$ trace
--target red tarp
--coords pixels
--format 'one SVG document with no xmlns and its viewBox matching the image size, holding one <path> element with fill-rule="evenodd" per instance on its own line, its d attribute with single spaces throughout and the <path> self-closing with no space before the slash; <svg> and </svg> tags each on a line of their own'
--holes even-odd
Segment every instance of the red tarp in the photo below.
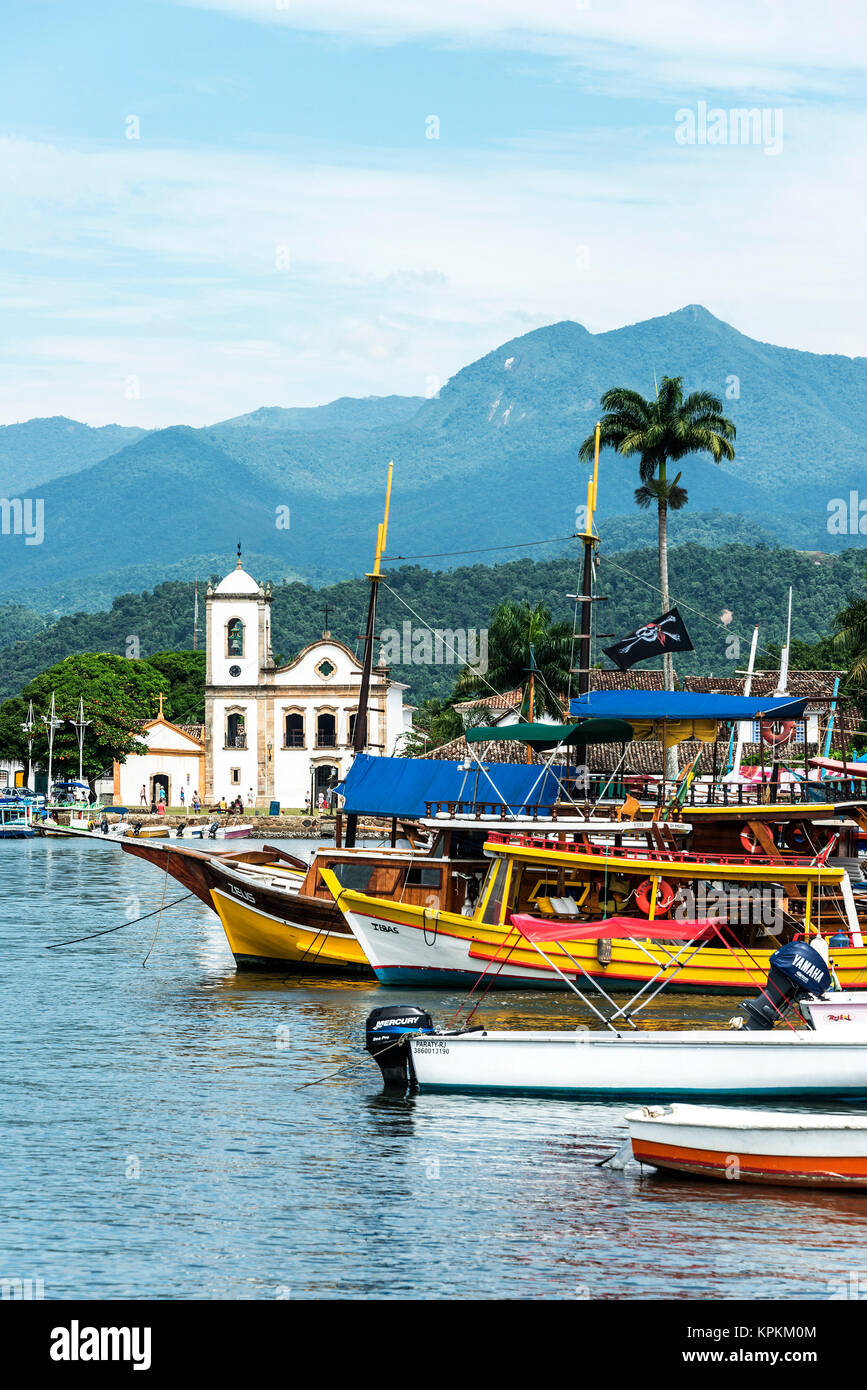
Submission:
<svg viewBox="0 0 867 1390">
<path fill-rule="evenodd" d="M 713 936 L 726 924 L 718 919 L 699 919 L 688 921 L 650 920 L 623 916 L 616 916 L 590 923 L 575 923 L 538 919 L 526 914 L 511 914 L 511 923 L 529 940 L 540 942 L 547 941 L 575 942 L 603 938 L 641 938 L 649 936 L 673 940 L 688 941 L 703 935 Z"/>
</svg>

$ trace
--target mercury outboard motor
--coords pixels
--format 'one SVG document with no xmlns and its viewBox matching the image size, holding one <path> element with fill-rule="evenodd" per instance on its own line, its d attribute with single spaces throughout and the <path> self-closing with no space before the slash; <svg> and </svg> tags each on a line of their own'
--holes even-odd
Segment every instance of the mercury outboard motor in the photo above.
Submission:
<svg viewBox="0 0 867 1390">
<path fill-rule="evenodd" d="M 405 1090 L 414 1082 L 414 1078 L 409 1040 L 412 1035 L 434 1033 L 433 1020 L 427 1012 L 411 1005 L 383 1007 L 372 1010 L 366 1021 L 366 1049 L 378 1064 L 386 1088 Z"/>
<path fill-rule="evenodd" d="M 767 1030 L 773 1027 L 786 1009 L 809 997 L 823 995 L 831 985 L 831 975 L 827 961 L 817 949 L 804 943 L 792 942 L 776 951 L 770 958 L 770 968 L 763 992 L 756 998 L 744 1002 L 743 1007 L 747 1016 L 744 1027 L 748 1030 Z"/>
</svg>

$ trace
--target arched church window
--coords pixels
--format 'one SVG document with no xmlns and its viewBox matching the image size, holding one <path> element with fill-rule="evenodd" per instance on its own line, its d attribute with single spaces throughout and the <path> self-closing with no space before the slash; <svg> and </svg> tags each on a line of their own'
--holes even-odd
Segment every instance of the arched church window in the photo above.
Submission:
<svg viewBox="0 0 867 1390">
<path fill-rule="evenodd" d="M 243 713 L 229 713 L 226 719 L 226 748 L 246 748 L 246 730 L 245 717 Z"/>
<path fill-rule="evenodd" d="M 303 748 L 305 740 L 304 735 L 304 718 L 300 713 L 290 713 L 285 716 L 285 748 Z"/>
<path fill-rule="evenodd" d="M 336 720 L 333 713 L 320 713 L 317 717 L 317 748 L 336 748 Z"/>
<path fill-rule="evenodd" d="M 244 623 L 238 618 L 232 618 L 227 625 L 227 657 L 244 657 Z"/>
</svg>

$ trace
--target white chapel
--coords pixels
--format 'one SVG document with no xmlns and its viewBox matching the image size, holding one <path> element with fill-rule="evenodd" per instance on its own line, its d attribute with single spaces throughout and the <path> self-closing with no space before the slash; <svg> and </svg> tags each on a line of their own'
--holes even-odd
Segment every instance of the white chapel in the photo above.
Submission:
<svg viewBox="0 0 867 1390">
<path fill-rule="evenodd" d="M 239 552 L 237 566 L 214 588 L 208 587 L 206 603 L 206 674 L 204 748 L 205 787 L 201 789 L 205 806 L 240 795 L 244 803 L 267 809 L 273 800 L 285 807 L 317 806 L 349 769 L 362 669 L 360 659 L 326 631 L 285 666 L 277 667 L 272 656 L 270 614 L 272 594 L 243 569 Z M 411 708 L 404 705 L 405 685 L 389 680 L 387 667 L 375 666 L 370 677 L 366 753 L 394 755 L 400 738 L 411 728 Z"/>
</svg>

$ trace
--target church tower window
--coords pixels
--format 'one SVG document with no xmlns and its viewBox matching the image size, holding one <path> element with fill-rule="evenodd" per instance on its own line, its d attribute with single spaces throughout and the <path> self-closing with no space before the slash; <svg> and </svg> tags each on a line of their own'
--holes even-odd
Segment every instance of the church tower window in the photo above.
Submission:
<svg viewBox="0 0 867 1390">
<path fill-rule="evenodd" d="M 227 657 L 244 657 L 244 624 L 240 618 L 232 618 L 227 625 Z"/>
</svg>

